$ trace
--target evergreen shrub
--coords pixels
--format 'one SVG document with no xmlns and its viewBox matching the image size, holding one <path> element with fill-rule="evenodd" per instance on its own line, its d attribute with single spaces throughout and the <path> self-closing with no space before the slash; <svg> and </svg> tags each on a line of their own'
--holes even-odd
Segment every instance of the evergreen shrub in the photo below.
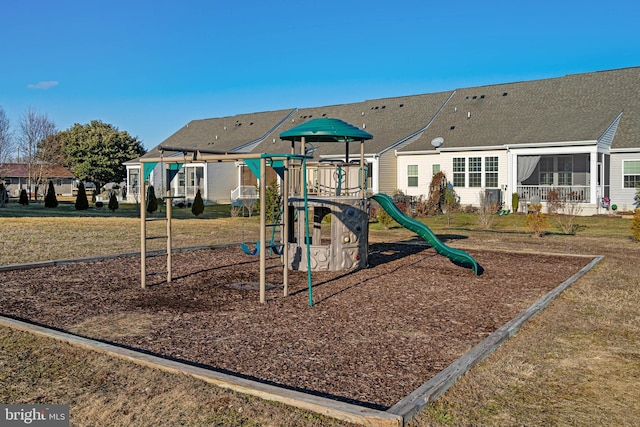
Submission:
<svg viewBox="0 0 640 427">
<path fill-rule="evenodd" d="M 85 186 L 83 182 L 78 183 L 78 191 L 75 203 L 75 209 L 78 210 L 87 210 L 89 207 L 88 199 L 87 198 Z"/>
<path fill-rule="evenodd" d="M 108 208 L 113 212 L 119 208 L 119 202 L 117 201 L 117 197 L 115 192 L 113 191 L 112 190 L 109 200 Z"/>
<path fill-rule="evenodd" d="M 147 194 L 147 204 L 146 208 L 147 212 L 151 214 L 158 210 L 158 201 L 156 197 L 154 188 L 152 185 L 148 187 Z"/>
<path fill-rule="evenodd" d="M 22 189 L 20 193 L 19 202 L 19 204 L 25 206 L 29 204 L 29 200 L 28 195 L 25 189 Z"/>
<path fill-rule="evenodd" d="M 53 182 L 50 180 L 48 185 L 48 189 L 45 198 L 44 202 L 45 207 L 50 208 L 54 208 L 58 206 L 58 202 L 57 199 Z"/>
<path fill-rule="evenodd" d="M 204 212 L 204 204 L 200 189 L 198 189 L 192 206 L 191 209 L 192 213 L 196 216 L 198 216 Z"/>
</svg>

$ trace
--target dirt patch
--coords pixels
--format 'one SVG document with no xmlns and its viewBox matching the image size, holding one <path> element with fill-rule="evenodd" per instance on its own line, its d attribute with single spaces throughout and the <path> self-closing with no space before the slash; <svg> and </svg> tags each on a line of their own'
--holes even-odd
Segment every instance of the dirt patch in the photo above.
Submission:
<svg viewBox="0 0 640 427">
<path fill-rule="evenodd" d="M 398 244 L 371 245 L 370 268 L 353 272 L 313 272 L 313 307 L 308 306 L 307 275 L 303 272 L 290 272 L 290 297 L 282 298 L 281 270 L 267 269 L 267 282 L 275 286 L 267 292 L 267 304 L 259 304 L 259 293 L 251 286 L 237 286 L 259 282 L 258 258 L 245 255 L 239 248 L 216 249 L 174 254 L 174 282 L 167 284 L 162 273 L 148 279 L 149 288 L 139 289 L 139 259 L 129 258 L 0 273 L 0 312 L 6 314 L 86 335 L 270 383 L 380 409 L 390 407 L 589 262 L 588 258 L 481 251 L 470 251 L 485 271 L 481 276 L 455 265 L 426 246 Z M 147 271 L 163 271 L 164 257 L 150 259 Z"/>
</svg>

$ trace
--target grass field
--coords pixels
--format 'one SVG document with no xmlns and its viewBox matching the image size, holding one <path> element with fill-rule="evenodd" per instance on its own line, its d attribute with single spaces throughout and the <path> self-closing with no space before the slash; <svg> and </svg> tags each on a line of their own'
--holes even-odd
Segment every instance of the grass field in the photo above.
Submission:
<svg viewBox="0 0 640 427">
<path fill-rule="evenodd" d="M 605 255 L 604 260 L 571 287 L 509 341 L 463 377 L 412 422 L 413 426 L 483 425 L 574 426 L 640 426 L 640 243 L 630 239 L 629 219 L 603 216 L 578 218 L 576 235 L 562 235 L 551 219 L 550 233 L 538 238 L 526 233 L 524 215 L 497 216 L 490 230 L 480 230 L 475 215 L 461 214 L 454 216 L 449 227 L 444 216 L 424 220 L 439 236 L 456 235 L 449 243 L 459 248 L 515 251 L 567 253 Z M 4 403 L 70 403 L 72 425 L 241 425 L 324 426 L 344 424 L 315 414 L 223 390 L 184 376 L 160 372 L 65 344 L 0 327 L 0 401 Z M 107 210 L 76 212 L 71 205 L 49 210 L 36 205 L 0 208 L 1 240 L 0 265 L 22 262 L 139 251 L 140 226 L 135 205 L 124 206 L 113 214 Z M 174 239 L 176 247 L 256 240 L 258 218 L 229 218 L 229 206 L 208 207 L 203 216 L 195 219 L 188 209 L 175 210 Z M 369 241 L 395 241 L 413 237 L 412 233 L 396 226 L 386 230 L 372 222 Z"/>
</svg>

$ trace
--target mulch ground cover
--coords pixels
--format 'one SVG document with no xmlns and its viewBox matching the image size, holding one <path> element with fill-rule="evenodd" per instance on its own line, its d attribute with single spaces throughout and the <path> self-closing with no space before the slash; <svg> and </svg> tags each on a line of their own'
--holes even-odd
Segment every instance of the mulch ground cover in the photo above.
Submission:
<svg viewBox="0 0 640 427">
<path fill-rule="evenodd" d="M 166 284 L 165 256 L 149 259 L 147 271 L 161 271 L 147 280 L 148 289 L 140 289 L 140 258 L 130 257 L 0 273 L 0 313 L 122 345 L 257 380 L 383 410 L 390 407 L 591 261 L 583 257 L 480 251 L 469 251 L 485 270 L 478 277 L 470 270 L 456 265 L 427 246 L 413 244 L 383 243 L 370 245 L 369 268 L 356 271 L 312 272 L 314 305 L 310 308 L 306 272 L 290 272 L 289 297 L 282 297 L 282 269 L 267 269 L 267 304 L 259 304 L 259 258 L 247 255 L 236 247 L 209 249 L 173 254 L 174 281 Z M 270 259 L 269 264 L 277 264 L 279 259 Z"/>
</svg>

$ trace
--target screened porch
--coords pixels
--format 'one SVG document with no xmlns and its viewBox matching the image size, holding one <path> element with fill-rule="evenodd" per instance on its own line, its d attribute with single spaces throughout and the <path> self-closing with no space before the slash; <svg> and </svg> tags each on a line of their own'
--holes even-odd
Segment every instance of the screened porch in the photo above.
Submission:
<svg viewBox="0 0 640 427">
<path fill-rule="evenodd" d="M 577 153 L 575 154 L 549 155 L 533 155 L 517 156 L 517 192 L 521 200 L 528 201 L 535 197 L 539 198 L 541 202 L 546 202 L 550 191 L 557 192 L 559 199 L 567 202 L 584 203 L 597 203 L 592 199 L 608 196 L 609 184 L 605 179 L 603 164 L 608 162 L 609 156 L 597 152 L 596 171 L 592 171 L 592 153 Z M 595 188 L 591 187 L 595 184 Z"/>
</svg>

